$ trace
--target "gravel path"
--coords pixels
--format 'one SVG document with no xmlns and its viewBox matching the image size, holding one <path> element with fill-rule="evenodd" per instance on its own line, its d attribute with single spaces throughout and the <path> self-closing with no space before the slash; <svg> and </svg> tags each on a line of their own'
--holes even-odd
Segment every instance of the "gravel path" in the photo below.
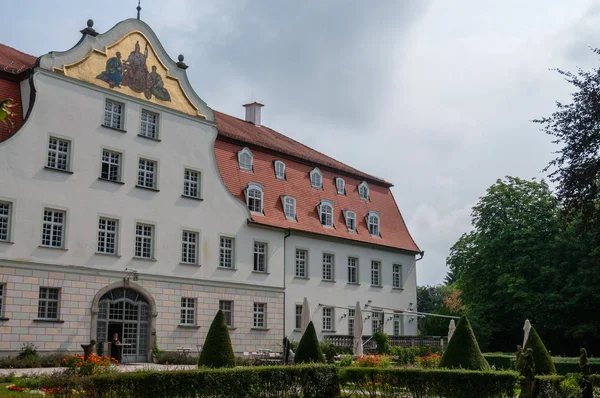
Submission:
<svg viewBox="0 0 600 398">
<path fill-rule="evenodd" d="M 164 365 L 149 363 L 142 363 L 138 364 L 132 364 L 120 365 L 117 369 L 121 372 L 131 372 L 141 370 L 188 370 L 197 369 L 197 365 Z M 12 374 L 18 377 L 25 376 L 45 375 L 63 371 L 67 368 L 27 368 L 25 369 L 0 369 L 0 376 Z"/>
</svg>

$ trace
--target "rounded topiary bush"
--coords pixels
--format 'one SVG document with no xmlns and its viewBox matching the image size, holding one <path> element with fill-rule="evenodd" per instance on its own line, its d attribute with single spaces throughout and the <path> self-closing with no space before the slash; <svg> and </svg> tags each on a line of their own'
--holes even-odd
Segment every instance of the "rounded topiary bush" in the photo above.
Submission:
<svg viewBox="0 0 600 398">
<path fill-rule="evenodd" d="M 552 375 L 557 373 L 556 368 L 552 360 L 550 355 L 534 327 L 531 327 L 529 335 L 525 346 L 522 351 L 524 351 L 531 347 L 533 352 L 534 364 L 535 364 L 534 371 L 536 375 Z M 522 367 L 521 359 L 517 365 L 518 370 Z"/>
<path fill-rule="evenodd" d="M 474 334 L 467 317 L 463 315 L 460 320 L 450 341 L 440 361 L 439 368 L 459 368 L 471 370 L 489 370 L 490 368 L 488 363 L 482 354 L 479 347 Z"/>
<path fill-rule="evenodd" d="M 203 348 L 199 358 L 198 365 L 200 367 L 220 368 L 221 367 L 235 367 L 235 357 L 233 353 L 229 332 L 223 312 L 219 310 L 214 319 L 207 334 Z"/>
<path fill-rule="evenodd" d="M 325 362 L 324 356 L 321 350 L 314 326 L 312 320 L 307 327 L 299 343 L 297 351 L 294 358 L 295 363 Z"/>
</svg>

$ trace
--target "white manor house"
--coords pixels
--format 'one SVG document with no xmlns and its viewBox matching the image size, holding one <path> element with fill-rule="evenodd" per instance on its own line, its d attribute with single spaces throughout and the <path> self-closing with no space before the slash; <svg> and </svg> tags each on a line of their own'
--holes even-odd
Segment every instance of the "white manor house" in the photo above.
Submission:
<svg viewBox="0 0 600 398">
<path fill-rule="evenodd" d="M 202 345 L 211 322 L 219 308 L 225 312 L 235 353 L 279 348 L 284 336 L 299 341 L 302 303 L 306 296 L 318 336 L 352 335 L 355 317 L 363 317 L 365 336 L 381 329 L 391 335 L 416 335 L 416 262 L 423 254 L 411 237 L 386 181 L 352 168 L 261 124 L 261 103 L 246 104 L 243 120 L 211 109 L 189 85 L 183 56 L 173 61 L 148 25 L 138 19 L 127 19 L 101 35 L 95 31 L 91 20 L 78 43 L 67 51 L 50 52 L 37 58 L 0 44 L 0 99 L 11 98 L 15 103 L 12 124 L 0 124 L 0 355 L 15 355 L 22 343 L 33 342 L 41 352 L 78 352 L 89 340 L 107 341 L 116 331 L 127 345 L 124 354 L 132 361 L 149 362 L 154 341 L 162 351 Z M 361 302 L 362 314 L 355 314 L 356 301 Z"/>
</svg>

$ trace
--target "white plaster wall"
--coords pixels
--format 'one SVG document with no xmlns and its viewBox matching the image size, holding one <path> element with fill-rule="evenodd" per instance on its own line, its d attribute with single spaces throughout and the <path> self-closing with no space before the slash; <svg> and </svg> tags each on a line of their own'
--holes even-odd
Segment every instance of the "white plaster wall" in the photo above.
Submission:
<svg viewBox="0 0 600 398">
<path fill-rule="evenodd" d="M 38 69 L 35 74 L 36 100 L 30 118 L 17 134 L 0 145 L 0 199 L 13 201 L 12 244 L 0 243 L 0 258 L 36 263 L 72 265 L 114 270 L 136 269 L 140 274 L 171 275 L 281 287 L 283 283 L 283 233 L 247 227 L 248 213 L 244 205 L 229 194 L 222 182 L 214 157 L 213 145 L 217 132 L 212 124 L 121 95 L 116 91 L 99 88 Z M 39 247 L 41 240 L 42 215 L 44 206 L 67 210 L 66 250 Z M 119 256 L 96 254 L 98 218 L 102 214 L 119 220 Z M 71 164 L 72 174 L 45 169 L 48 139 L 50 135 L 71 140 Z M 155 261 L 134 259 L 135 224 L 137 220 L 155 224 Z M 123 152 L 123 185 L 99 180 L 103 147 Z M 181 234 L 183 229 L 200 231 L 200 266 L 180 264 L 181 248 Z M 136 187 L 139 156 L 157 160 L 159 165 L 158 192 Z M 103 127 L 104 103 L 108 96 L 126 104 L 124 133 Z M 138 136 L 142 107 L 160 113 L 160 142 Z M 183 174 L 186 167 L 202 171 L 202 201 L 182 198 Z M 235 236 L 235 271 L 218 269 L 220 235 Z M 269 242 L 269 274 L 253 273 L 253 239 Z"/>
<path fill-rule="evenodd" d="M 320 340 L 329 334 L 348 335 L 348 319 L 341 316 L 350 308 L 354 309 L 358 300 L 363 310 L 363 319 L 370 315 L 371 308 L 364 308 L 370 299 L 372 308 L 383 307 L 385 315 L 384 331 L 389 335 L 393 335 L 393 320 L 388 320 L 394 310 L 408 310 L 411 302 L 416 311 L 416 267 L 415 256 L 392 251 L 337 241 L 318 239 L 310 237 L 292 235 L 286 239 L 286 315 L 286 335 L 292 340 L 300 340 L 301 334 L 295 329 L 295 306 L 302 304 L 304 297 L 307 297 L 314 325 Z M 295 277 L 295 256 L 296 248 L 308 250 L 308 279 Z M 320 305 L 341 307 L 334 310 L 334 325 L 335 333 L 322 331 L 322 313 Z M 334 282 L 322 281 L 322 253 L 334 254 Z M 359 258 L 359 284 L 348 284 L 347 260 L 349 256 Z M 381 261 L 381 275 L 382 287 L 371 287 L 371 260 Z M 403 289 L 392 288 L 392 264 L 402 264 L 403 280 Z M 403 316 L 404 328 L 404 335 L 417 335 L 417 321 L 410 316 Z M 371 335 L 371 319 L 364 321 L 363 335 Z"/>
</svg>

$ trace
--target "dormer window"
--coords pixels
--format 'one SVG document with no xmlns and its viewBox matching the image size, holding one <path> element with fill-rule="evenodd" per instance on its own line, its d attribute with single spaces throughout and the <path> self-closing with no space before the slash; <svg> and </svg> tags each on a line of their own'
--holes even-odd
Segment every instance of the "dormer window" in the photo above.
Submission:
<svg viewBox="0 0 600 398">
<path fill-rule="evenodd" d="M 336 177 L 336 189 L 338 194 L 345 195 L 345 183 L 344 179 L 338 177 L 337 179 Z"/>
<path fill-rule="evenodd" d="M 246 147 L 244 148 L 238 152 L 238 159 L 240 170 L 253 171 L 253 155 L 251 151 Z"/>
<path fill-rule="evenodd" d="M 345 210 L 344 213 L 347 228 L 349 232 L 356 232 L 356 213 L 353 211 L 349 210 Z"/>
<path fill-rule="evenodd" d="M 296 201 L 293 197 L 289 196 L 282 196 L 282 203 L 286 219 L 294 221 L 296 220 Z"/>
<path fill-rule="evenodd" d="M 255 183 L 249 183 L 246 189 L 246 197 L 248 209 L 252 212 L 259 213 L 263 214 L 263 189 L 262 185 Z"/>
<path fill-rule="evenodd" d="M 380 237 L 380 217 L 378 212 L 374 211 L 370 211 L 367 213 L 366 220 L 367 224 L 370 235 L 378 237 Z"/>
<path fill-rule="evenodd" d="M 286 179 L 286 175 L 285 170 L 286 170 L 285 163 L 277 159 L 274 163 L 276 178 L 280 180 L 284 180 Z"/>
<path fill-rule="evenodd" d="M 322 175 L 319 169 L 318 168 L 314 168 L 309 174 L 310 174 L 310 178 L 311 184 L 312 187 L 318 189 L 322 189 Z"/>
<path fill-rule="evenodd" d="M 359 195 L 360 199 L 367 201 L 369 200 L 369 188 L 368 184 L 364 181 L 358 185 L 358 187 Z"/>
<path fill-rule="evenodd" d="M 328 200 L 322 200 L 319 205 L 319 214 L 322 225 L 328 227 L 333 227 L 333 202 Z"/>
</svg>

